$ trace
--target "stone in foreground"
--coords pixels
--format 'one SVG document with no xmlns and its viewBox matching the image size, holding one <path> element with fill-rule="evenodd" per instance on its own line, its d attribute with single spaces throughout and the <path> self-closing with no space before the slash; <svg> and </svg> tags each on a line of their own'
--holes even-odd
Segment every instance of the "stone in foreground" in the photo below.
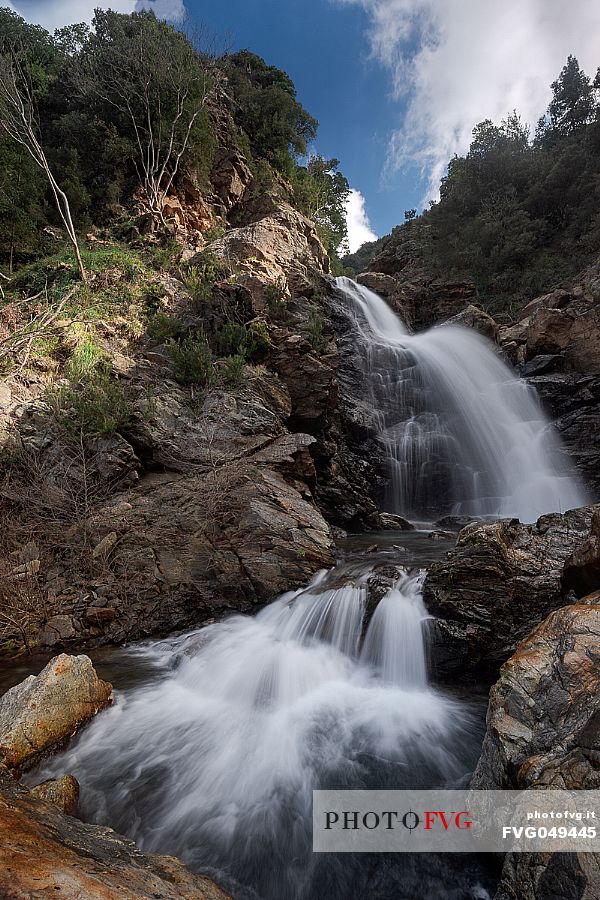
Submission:
<svg viewBox="0 0 600 900">
<path fill-rule="evenodd" d="M 516 652 L 502 667 L 500 677 L 491 692 L 483 750 L 471 783 L 475 789 L 597 789 L 600 785 L 598 762 L 600 747 L 600 606 L 596 595 L 583 602 L 554 611 L 519 647 Z M 495 900 L 595 900 L 600 896 L 600 860 L 597 854 L 507 854 Z"/>
<path fill-rule="evenodd" d="M 55 749 L 74 734 L 80 726 L 111 704 L 113 698 L 111 685 L 99 679 L 88 656 L 60 655 L 51 660 L 38 676 L 30 676 L 7 692 L 0 700 L 0 761 L 15 773 L 31 768 L 47 753 Z"/>
<path fill-rule="evenodd" d="M 40 802 L 18 786 L 5 768 L 0 767 L 0 897 L 18 900 L 47 897 L 60 897 L 64 900 L 80 900 L 86 898 L 102 900 L 226 900 L 230 897 L 206 877 L 192 874 L 176 857 L 143 855 L 132 842 L 122 837 L 109 828 L 86 824 L 63 814 L 51 804 Z"/>
</svg>

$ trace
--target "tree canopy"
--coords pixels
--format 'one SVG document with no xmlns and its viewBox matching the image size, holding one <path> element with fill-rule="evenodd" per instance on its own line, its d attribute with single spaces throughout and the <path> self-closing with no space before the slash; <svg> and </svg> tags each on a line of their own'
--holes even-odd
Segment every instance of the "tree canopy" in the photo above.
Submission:
<svg viewBox="0 0 600 900">
<path fill-rule="evenodd" d="M 215 149 L 220 141 L 229 140 L 242 149 L 253 172 L 276 168 L 289 183 L 290 199 L 308 215 L 313 216 L 332 255 L 345 239 L 344 201 L 349 188 L 335 161 L 307 154 L 317 131 L 317 121 L 300 105 L 290 76 L 247 50 L 219 56 L 201 36 L 202 28 L 187 25 L 185 34 L 146 10 L 128 15 L 97 9 L 91 27 L 77 23 L 50 34 L 39 26 L 31 25 L 10 9 L 0 9 L 0 50 L 17 45 L 23 49 L 35 116 L 36 132 L 50 168 L 67 197 L 77 228 L 112 223 L 142 198 L 153 217 L 161 220 L 164 197 L 184 174 L 209 191 Z M 24 147 L 0 130 L 0 266 L 13 267 L 49 250 L 47 226 L 61 224 L 51 191 Z"/>
<path fill-rule="evenodd" d="M 440 199 L 421 215 L 395 229 L 392 236 L 363 249 L 345 262 L 364 269 L 387 241 L 411 241 L 433 273 L 446 277 L 468 277 L 476 283 L 481 301 L 496 314 L 547 290 L 587 265 L 599 253 L 600 238 L 600 75 L 593 81 L 582 71 L 576 58 L 570 55 L 558 78 L 553 82 L 551 102 L 533 137 L 516 112 L 497 125 L 488 119 L 475 126 L 469 151 L 463 156 L 454 156 L 440 185 Z"/>
</svg>

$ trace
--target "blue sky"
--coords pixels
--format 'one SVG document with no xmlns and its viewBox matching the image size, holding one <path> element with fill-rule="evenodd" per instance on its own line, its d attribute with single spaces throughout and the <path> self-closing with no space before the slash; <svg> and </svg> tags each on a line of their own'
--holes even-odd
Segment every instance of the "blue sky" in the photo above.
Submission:
<svg viewBox="0 0 600 900">
<path fill-rule="evenodd" d="M 141 6 L 152 7 L 159 16 L 178 22 L 187 11 L 229 40 L 232 49 L 248 48 L 289 73 L 296 85 L 299 99 L 321 124 L 314 150 L 338 160 L 354 191 L 349 212 L 349 229 L 354 246 L 374 232 L 382 236 L 403 220 L 405 208 L 422 208 L 437 195 L 439 184 L 451 155 L 468 151 L 472 128 L 486 117 L 498 123 L 515 109 L 533 126 L 550 101 L 550 83 L 556 78 L 569 53 L 575 54 L 586 71 L 593 76 L 600 63 L 600 0 L 0 0 L 0 5 L 12 5 L 22 16 L 51 30 L 76 21 L 91 21 L 94 7 L 101 6 L 128 13 Z"/>
<path fill-rule="evenodd" d="M 417 169 L 406 175 L 398 173 L 387 177 L 383 174 L 392 128 L 401 113 L 401 104 L 391 96 L 389 75 L 384 66 L 370 55 L 364 36 L 368 26 L 367 12 L 358 5 L 340 5 L 320 0 L 229 0 L 225 3 L 208 3 L 203 0 L 188 0 L 188 9 L 219 33 L 229 32 L 234 49 L 248 48 L 262 56 L 271 64 L 287 70 L 295 83 L 300 101 L 320 121 L 315 149 L 324 156 L 339 158 L 341 169 L 353 187 L 367 199 L 367 210 L 371 225 L 378 234 L 386 233 L 403 218 L 404 209 L 417 205 L 423 194 L 424 185 Z"/>
</svg>

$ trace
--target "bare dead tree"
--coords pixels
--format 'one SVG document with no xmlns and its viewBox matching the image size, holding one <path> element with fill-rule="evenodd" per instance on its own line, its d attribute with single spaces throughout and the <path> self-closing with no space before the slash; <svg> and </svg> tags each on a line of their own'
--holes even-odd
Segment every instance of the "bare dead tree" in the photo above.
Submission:
<svg viewBox="0 0 600 900">
<path fill-rule="evenodd" d="M 215 57 L 210 49 L 200 54 L 185 36 L 147 14 L 138 14 L 135 30 L 126 33 L 120 29 L 116 14 L 97 10 L 95 23 L 102 22 L 111 34 L 111 40 L 103 41 L 101 37 L 92 38 L 91 52 L 83 54 L 80 61 L 79 88 L 83 94 L 118 110 L 130 128 L 136 150 L 134 162 L 150 213 L 165 226 L 164 203 L 178 174 L 183 156 L 190 145 L 194 128 L 214 89 L 215 75 Z M 196 30 L 193 44 L 202 45 L 202 35 Z"/>
<path fill-rule="evenodd" d="M 10 138 L 23 147 L 46 176 L 51 188 L 58 211 L 74 251 L 81 279 L 87 282 L 87 276 L 82 260 L 75 228 L 72 219 L 68 197 L 60 186 L 50 166 L 38 135 L 39 133 L 34 95 L 25 54 L 15 47 L 4 50 L 0 55 L 0 127 Z"/>
</svg>

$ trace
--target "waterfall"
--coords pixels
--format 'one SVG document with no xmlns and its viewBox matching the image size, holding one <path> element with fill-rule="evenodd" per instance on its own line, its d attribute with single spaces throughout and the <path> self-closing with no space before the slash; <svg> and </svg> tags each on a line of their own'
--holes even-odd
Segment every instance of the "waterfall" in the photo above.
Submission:
<svg viewBox="0 0 600 900">
<path fill-rule="evenodd" d="M 124 650 L 128 670 L 141 663 L 152 668 L 151 679 L 117 694 L 115 706 L 99 715 L 66 752 L 48 761 L 34 779 L 71 771 L 81 783 L 81 811 L 86 819 L 106 823 L 136 839 L 145 851 L 177 854 L 195 870 L 210 868 L 235 879 L 234 897 L 340 899 L 355 895 L 347 882 L 364 877 L 360 865 L 348 871 L 349 860 L 327 860 L 311 853 L 311 790 L 321 787 L 392 788 L 445 785 L 472 767 L 472 714 L 465 705 L 427 686 L 422 622 L 426 615 L 421 599 L 422 574 L 404 575 L 379 602 L 361 648 L 370 569 L 358 574 L 341 564 L 329 573 L 320 573 L 306 589 L 283 595 L 253 617 L 238 616 L 186 635 Z"/>
<path fill-rule="evenodd" d="M 534 389 L 514 375 L 487 340 L 469 328 L 443 325 L 412 335 L 380 296 L 344 276 L 335 280 L 356 336 L 356 358 L 361 366 L 365 395 L 389 470 L 389 491 L 385 502 L 390 511 L 414 518 L 430 518 L 449 513 L 479 516 L 515 516 L 528 523 L 545 513 L 584 505 L 589 501 L 577 479 L 568 473 L 558 436 L 543 413 Z"/>
</svg>

